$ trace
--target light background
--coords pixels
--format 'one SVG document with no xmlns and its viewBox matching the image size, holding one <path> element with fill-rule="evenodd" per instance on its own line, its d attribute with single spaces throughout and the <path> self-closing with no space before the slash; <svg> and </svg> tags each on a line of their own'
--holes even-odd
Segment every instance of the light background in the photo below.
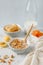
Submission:
<svg viewBox="0 0 43 65">
<path fill-rule="evenodd" d="M 0 0 L 0 35 L 3 35 L 1 37 L 4 35 L 4 33 L 2 29 L 1 29 L 4 24 L 13 23 L 17 23 L 23 26 L 23 25 L 25 22 L 26 21 L 30 19 L 37 20 L 38 21 L 38 25 L 40 28 L 41 26 L 43 30 L 43 0 L 30 0 L 31 3 L 30 6 L 30 8 L 27 8 L 28 12 L 27 13 L 26 8 L 28 4 L 28 2 L 29 0 Z M 24 59 L 24 56 L 18 56 L 17 59 L 18 57 L 17 61 L 19 58 L 19 62 Z M 37 8 L 35 8 L 36 6 L 35 5 L 37 2 Z M 15 64 L 13 65 L 19 65 L 17 64 L 19 63 Z M 5 51 L 8 51 L 6 49 L 5 49 Z M 1 40 L 3 38 L 0 39 Z M 1 54 L 3 54 L 2 52 Z M 3 50 L 2 51 L 3 53 Z M 5 52 L 5 53 L 6 53 L 6 52 Z"/>
<path fill-rule="evenodd" d="M 9 23 L 17 23 L 22 24 L 20 23 L 24 24 L 22 23 L 26 20 L 25 17 L 25 9 L 27 0 L 0 0 L 0 23 L 4 24 Z"/>
<path fill-rule="evenodd" d="M 0 24 L 14 23 L 20 23 L 18 24 L 23 25 L 25 21 L 29 20 L 30 18 L 33 19 L 34 19 L 41 22 L 38 23 L 40 27 L 43 26 L 43 0 L 4 0 L 0 0 Z M 30 1 L 30 7 L 28 7 L 28 12 L 26 12 L 26 9 L 29 1 Z"/>
</svg>

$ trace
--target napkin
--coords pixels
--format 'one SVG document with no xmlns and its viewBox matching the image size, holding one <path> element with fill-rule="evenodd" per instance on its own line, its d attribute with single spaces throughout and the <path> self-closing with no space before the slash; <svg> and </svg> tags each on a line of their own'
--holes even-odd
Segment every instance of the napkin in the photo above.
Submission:
<svg viewBox="0 0 43 65">
<path fill-rule="evenodd" d="M 43 38 L 41 38 L 37 43 L 35 51 L 32 52 L 28 54 L 24 60 L 20 65 L 43 65 Z"/>
</svg>

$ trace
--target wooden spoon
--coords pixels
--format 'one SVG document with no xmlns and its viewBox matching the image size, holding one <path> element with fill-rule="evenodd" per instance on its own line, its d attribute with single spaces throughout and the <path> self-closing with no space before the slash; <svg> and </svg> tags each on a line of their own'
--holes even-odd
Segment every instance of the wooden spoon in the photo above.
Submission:
<svg viewBox="0 0 43 65">
<path fill-rule="evenodd" d="M 25 38 L 20 42 L 25 43 L 27 42 L 27 38 L 29 35 L 33 27 L 33 23 L 30 28 L 27 32 L 26 36 L 25 37 Z"/>
</svg>

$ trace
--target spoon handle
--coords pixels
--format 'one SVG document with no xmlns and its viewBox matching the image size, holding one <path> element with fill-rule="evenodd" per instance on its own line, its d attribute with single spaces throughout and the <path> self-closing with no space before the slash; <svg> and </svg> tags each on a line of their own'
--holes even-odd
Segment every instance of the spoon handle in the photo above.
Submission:
<svg viewBox="0 0 43 65">
<path fill-rule="evenodd" d="M 25 40 L 26 40 L 30 33 L 33 27 L 33 23 L 30 28 L 27 32 L 26 37 L 25 35 Z"/>
</svg>

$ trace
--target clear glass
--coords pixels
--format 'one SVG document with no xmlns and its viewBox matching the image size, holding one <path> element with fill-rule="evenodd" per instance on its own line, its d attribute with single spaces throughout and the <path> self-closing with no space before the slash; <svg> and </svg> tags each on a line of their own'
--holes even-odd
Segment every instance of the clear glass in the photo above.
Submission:
<svg viewBox="0 0 43 65">
<path fill-rule="evenodd" d="M 43 30 L 43 0 L 27 0 L 27 5 L 26 5 L 26 18 L 27 18 L 27 21 L 26 22 L 28 21 L 29 22 L 31 20 L 31 21 L 36 21 L 38 25 L 37 26 L 38 29 L 42 29 Z M 28 23 L 29 24 L 29 23 Z"/>
</svg>

